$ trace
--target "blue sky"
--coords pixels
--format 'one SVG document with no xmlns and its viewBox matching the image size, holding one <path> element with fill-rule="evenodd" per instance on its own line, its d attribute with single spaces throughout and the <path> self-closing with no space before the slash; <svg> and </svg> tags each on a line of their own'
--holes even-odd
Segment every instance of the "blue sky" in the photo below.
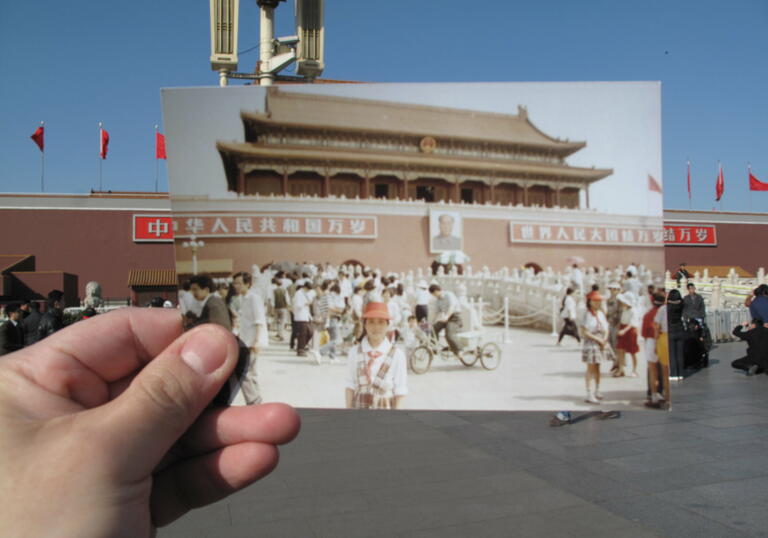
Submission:
<svg viewBox="0 0 768 538">
<path fill-rule="evenodd" d="M 692 162 L 693 208 L 768 212 L 768 193 L 748 193 L 746 170 L 749 161 L 757 177 L 768 182 L 768 72 L 765 61 L 768 56 L 768 1 L 756 0 L 726 2 L 705 0 L 628 2 L 602 1 L 469 2 L 456 0 L 389 1 L 329 0 L 326 6 L 326 78 L 375 82 L 657 80 L 662 81 L 662 137 L 665 208 L 687 208 L 686 159 Z M 115 190 L 153 190 L 155 185 L 154 124 L 161 124 L 160 87 L 217 85 L 217 76 L 209 67 L 209 9 L 206 1 L 61 2 L 45 1 L 0 3 L 0 166 L 0 192 L 40 192 L 40 153 L 29 137 L 42 119 L 46 122 L 46 192 L 87 192 L 98 185 L 98 122 L 102 120 L 111 137 L 109 157 L 103 163 L 103 188 Z M 239 51 L 258 45 L 258 16 L 255 0 L 242 0 Z M 278 35 L 293 34 L 293 1 L 281 4 L 276 13 Z M 717 160 L 724 164 L 726 188 L 722 204 L 713 202 Z M 259 57 L 256 49 L 240 56 L 240 71 L 251 71 Z M 160 190 L 167 188 L 165 163 L 160 164 Z"/>
</svg>

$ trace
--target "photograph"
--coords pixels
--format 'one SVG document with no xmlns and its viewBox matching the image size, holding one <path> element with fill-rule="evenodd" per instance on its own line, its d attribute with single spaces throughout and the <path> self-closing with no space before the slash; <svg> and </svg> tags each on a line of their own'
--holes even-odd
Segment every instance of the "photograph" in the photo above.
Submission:
<svg viewBox="0 0 768 538">
<path fill-rule="evenodd" d="M 663 303 L 665 267 L 662 204 L 660 83 L 644 82 L 330 84 L 163 89 L 162 93 L 174 241 L 182 307 L 189 327 L 205 322 L 224 324 L 238 336 L 241 347 L 240 367 L 222 398 L 235 405 L 278 400 L 302 407 L 461 410 L 581 410 L 670 409 L 671 401 Z"/>
</svg>

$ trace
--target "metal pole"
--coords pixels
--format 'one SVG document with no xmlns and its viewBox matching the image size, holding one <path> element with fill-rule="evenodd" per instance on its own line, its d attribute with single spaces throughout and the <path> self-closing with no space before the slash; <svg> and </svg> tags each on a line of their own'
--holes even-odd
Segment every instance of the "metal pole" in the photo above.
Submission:
<svg viewBox="0 0 768 538">
<path fill-rule="evenodd" d="M 41 151 L 41 192 L 44 192 L 44 186 L 45 164 L 45 158 L 44 145 Z M 44 127 L 44 121 L 40 122 L 41 127 Z"/>
<path fill-rule="evenodd" d="M 222 87 L 226 87 L 228 84 L 227 73 L 228 73 L 227 69 L 223 68 L 219 70 L 219 86 Z"/>
<path fill-rule="evenodd" d="M 262 69 L 269 65 L 269 61 L 273 55 L 274 27 L 274 7 L 266 4 L 268 2 L 259 2 L 260 10 L 260 61 Z M 272 85 L 274 80 L 274 75 L 270 73 L 264 73 L 260 75 L 260 85 Z"/>
<path fill-rule="evenodd" d="M 509 337 L 509 299 L 506 295 L 504 298 L 504 343 L 510 343 L 511 339 Z"/>
<path fill-rule="evenodd" d="M 557 329 L 557 309 L 555 296 L 550 296 L 550 300 L 552 308 L 552 331 L 551 336 L 558 336 Z"/>
</svg>

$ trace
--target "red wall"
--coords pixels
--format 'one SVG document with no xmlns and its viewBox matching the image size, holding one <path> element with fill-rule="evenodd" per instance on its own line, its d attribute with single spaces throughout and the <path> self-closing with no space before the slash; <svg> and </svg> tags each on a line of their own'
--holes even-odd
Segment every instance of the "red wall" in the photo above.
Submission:
<svg viewBox="0 0 768 538">
<path fill-rule="evenodd" d="M 78 276 L 79 297 L 84 298 L 86 284 L 93 279 L 101 284 L 103 298 L 126 298 L 130 296 L 130 288 L 126 285 L 129 269 L 169 269 L 176 268 L 172 243 L 134 243 L 132 239 L 132 211 L 100 210 L 48 210 L 3 209 L 0 213 L 0 227 L 3 231 L 0 241 L 0 254 L 33 254 L 36 258 L 36 271 L 61 271 Z"/>
</svg>

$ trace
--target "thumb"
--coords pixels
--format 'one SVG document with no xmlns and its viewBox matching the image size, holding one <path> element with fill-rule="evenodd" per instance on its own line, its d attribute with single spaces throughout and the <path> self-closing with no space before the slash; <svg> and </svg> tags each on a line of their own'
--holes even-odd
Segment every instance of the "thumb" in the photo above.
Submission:
<svg viewBox="0 0 768 538">
<path fill-rule="evenodd" d="M 128 472 L 137 477 L 150 473 L 177 440 L 198 417 L 219 390 L 234 369 L 238 354 L 237 344 L 231 333 L 218 325 L 206 324 L 183 334 L 143 368 L 121 395 L 106 406 L 105 429 L 107 447 L 129 466 Z"/>
</svg>

